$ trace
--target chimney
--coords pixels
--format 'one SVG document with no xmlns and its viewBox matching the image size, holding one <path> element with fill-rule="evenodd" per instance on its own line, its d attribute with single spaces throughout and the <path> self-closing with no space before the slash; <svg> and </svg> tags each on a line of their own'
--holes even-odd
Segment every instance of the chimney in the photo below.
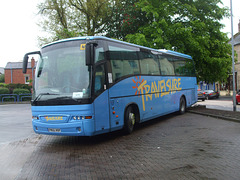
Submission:
<svg viewBox="0 0 240 180">
<path fill-rule="evenodd" d="M 31 63 L 31 68 L 34 68 L 35 64 L 35 60 L 32 56 Z"/>
</svg>

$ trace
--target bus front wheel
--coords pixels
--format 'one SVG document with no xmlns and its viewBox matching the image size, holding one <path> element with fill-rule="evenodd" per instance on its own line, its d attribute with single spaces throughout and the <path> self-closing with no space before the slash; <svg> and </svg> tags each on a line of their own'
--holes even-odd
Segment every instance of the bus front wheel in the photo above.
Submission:
<svg viewBox="0 0 240 180">
<path fill-rule="evenodd" d="M 136 122 L 136 115 L 132 107 L 130 105 L 125 112 L 124 119 L 124 131 L 127 135 L 128 134 L 132 133 L 134 126 Z"/>
<path fill-rule="evenodd" d="M 180 101 L 179 114 L 181 115 L 185 113 L 186 111 L 186 102 L 184 97 L 181 97 Z"/>
</svg>

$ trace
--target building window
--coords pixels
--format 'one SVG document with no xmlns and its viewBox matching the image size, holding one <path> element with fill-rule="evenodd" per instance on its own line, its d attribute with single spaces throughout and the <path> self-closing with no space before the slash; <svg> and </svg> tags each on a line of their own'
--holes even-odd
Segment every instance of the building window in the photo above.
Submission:
<svg viewBox="0 0 240 180">
<path fill-rule="evenodd" d="M 30 79 L 28 74 L 24 75 L 25 77 L 25 84 L 29 84 L 29 81 Z"/>
</svg>

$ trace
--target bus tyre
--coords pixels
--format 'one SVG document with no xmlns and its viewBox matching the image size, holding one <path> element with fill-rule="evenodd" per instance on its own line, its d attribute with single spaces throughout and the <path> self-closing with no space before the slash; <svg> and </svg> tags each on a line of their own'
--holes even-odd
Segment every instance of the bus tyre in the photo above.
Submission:
<svg viewBox="0 0 240 180">
<path fill-rule="evenodd" d="M 186 102 L 184 97 L 181 97 L 180 101 L 179 114 L 181 115 L 185 113 L 186 109 Z"/>
<path fill-rule="evenodd" d="M 130 105 L 130 108 L 129 106 L 125 112 L 124 119 L 124 131 L 127 135 L 128 134 L 132 133 L 136 120 L 136 117 L 133 109 Z"/>
</svg>

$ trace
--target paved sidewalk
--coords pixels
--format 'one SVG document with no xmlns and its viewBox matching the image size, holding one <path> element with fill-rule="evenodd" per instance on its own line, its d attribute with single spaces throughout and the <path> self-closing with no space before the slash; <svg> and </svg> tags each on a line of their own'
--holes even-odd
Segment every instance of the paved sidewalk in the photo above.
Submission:
<svg viewBox="0 0 240 180">
<path fill-rule="evenodd" d="M 205 107 L 207 106 L 201 105 L 196 105 L 188 109 L 189 112 L 199 114 L 208 116 L 218 118 L 232 121 L 237 122 L 239 122 L 240 124 L 240 112 L 238 111 L 235 112 L 231 111 L 222 110 L 214 109 L 209 109 Z"/>
</svg>

